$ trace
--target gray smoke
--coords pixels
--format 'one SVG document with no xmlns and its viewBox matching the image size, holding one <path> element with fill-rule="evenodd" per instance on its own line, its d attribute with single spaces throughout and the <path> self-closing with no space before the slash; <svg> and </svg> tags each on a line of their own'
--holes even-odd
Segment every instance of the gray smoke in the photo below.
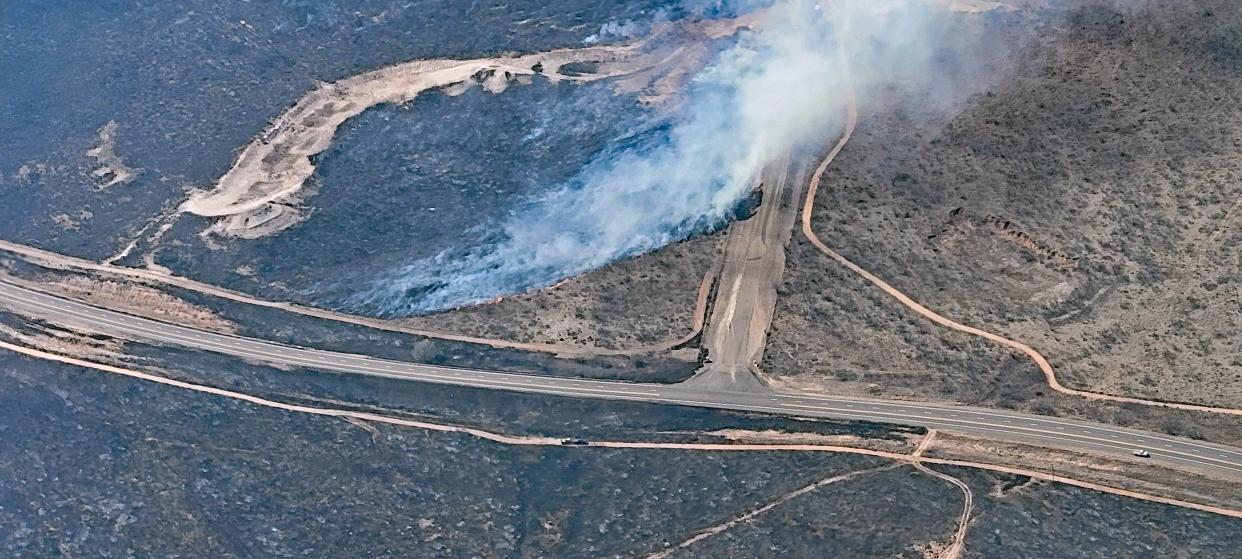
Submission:
<svg viewBox="0 0 1242 559">
<path fill-rule="evenodd" d="M 749 192 L 762 165 L 795 149 L 817 147 L 839 134 L 852 88 L 862 102 L 896 87 L 908 92 L 935 92 L 951 88 L 936 88 L 938 61 L 961 59 L 961 51 L 972 48 L 948 33 L 947 14 L 920 0 L 824 0 L 822 6 L 811 0 L 781 0 L 769 9 L 770 18 L 720 53 L 692 82 L 673 120 L 641 141 L 602 152 L 573 179 L 536 199 L 528 200 L 500 228 L 494 242 L 468 253 L 451 252 L 403 266 L 374 280 L 362 290 L 336 300 L 345 308 L 383 315 L 408 315 L 488 300 L 497 296 L 531 289 L 678 241 L 727 222 Z M 945 105 L 948 95 L 926 99 L 928 107 Z"/>
</svg>

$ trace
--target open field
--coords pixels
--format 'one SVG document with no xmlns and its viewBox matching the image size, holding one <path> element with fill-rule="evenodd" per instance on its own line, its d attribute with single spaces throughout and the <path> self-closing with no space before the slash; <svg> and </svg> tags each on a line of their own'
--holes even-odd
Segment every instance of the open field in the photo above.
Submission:
<svg viewBox="0 0 1242 559">
<path fill-rule="evenodd" d="M 12 443 L 2 450 L 7 482 L 0 486 L 0 521 L 16 529 L 0 536 L 0 549 L 19 555 L 80 554 L 149 555 L 202 554 L 225 557 L 301 555 L 335 556 L 344 551 L 378 557 L 541 557 L 633 557 L 673 549 L 671 557 L 778 556 L 832 548 L 849 557 L 928 557 L 950 537 L 963 500 L 955 487 L 929 476 L 875 458 L 821 453 L 748 452 L 508 446 L 460 433 L 443 433 L 290 413 L 4 353 L 0 355 L 0 381 L 4 382 L 1 430 Z M 1049 556 L 1028 550 L 1056 549 L 1058 557 L 1095 557 L 1099 548 L 1220 550 L 1242 530 L 1237 520 L 1014 478 L 938 466 L 974 487 L 976 507 L 965 548 L 976 556 Z M 435 406 L 434 416 L 388 411 L 443 423 L 456 408 L 457 420 L 532 435 L 562 435 L 579 422 L 584 436 L 663 439 L 725 427 L 762 429 L 766 419 L 708 412 L 665 414 L 655 407 L 466 391 L 456 398 L 410 391 L 377 391 L 373 385 L 360 393 L 383 396 L 387 408 Z M 880 438 L 893 435 L 872 426 L 778 420 L 767 427 Z M 267 392 L 306 391 L 304 380 L 280 387 L 262 370 L 238 370 L 236 378 Z M 1042 531 L 1059 526 L 1073 531 L 1073 541 L 1102 543 L 1062 546 Z M 318 404 L 353 408 L 356 403 L 318 399 Z M 218 374 L 214 381 L 237 386 Z M 901 537 L 874 538 L 877 532 Z"/>
<path fill-rule="evenodd" d="M 1240 189 L 1233 168 L 1240 153 L 1242 40 L 1236 32 L 1242 9 L 1229 2 L 1146 4 L 1125 13 L 1099 6 L 1077 9 L 1063 29 L 1035 41 L 993 88 L 969 101 L 960 113 L 944 121 L 926 121 L 898 112 L 864 110 L 858 132 L 829 169 L 817 200 L 813 224 L 820 238 L 847 257 L 944 315 L 1027 342 L 1046 354 L 1066 385 L 1107 393 L 1220 406 L 1242 406 L 1242 347 L 1237 343 L 1239 254 Z M 802 242 L 790 248 L 790 268 L 764 369 L 779 378 L 894 394 L 926 394 L 955 401 L 988 402 L 1039 397 L 1040 374 L 1026 359 L 983 341 L 943 330 L 909 313 Z"/>
<path fill-rule="evenodd" d="M 496 303 L 467 307 L 425 316 L 402 319 L 396 322 L 421 328 L 534 343 L 564 343 L 613 349 L 626 349 L 678 338 L 690 331 L 697 295 L 704 277 L 718 269 L 725 231 L 672 245 L 655 252 L 624 261 L 566 280 L 553 288 L 508 297 Z"/>
<path fill-rule="evenodd" d="M 1026 478 L 947 467 L 937 467 L 969 484 L 975 495 L 975 513 L 966 541 L 964 557 L 972 559 L 999 557 L 1030 559 L 1053 557 L 1109 558 L 1114 557 L 1186 558 L 1205 557 L 1229 557 L 1236 553 L 1238 543 L 1242 538 L 1242 522 L 1192 511 L 1178 511 L 1162 506 Z"/>
</svg>

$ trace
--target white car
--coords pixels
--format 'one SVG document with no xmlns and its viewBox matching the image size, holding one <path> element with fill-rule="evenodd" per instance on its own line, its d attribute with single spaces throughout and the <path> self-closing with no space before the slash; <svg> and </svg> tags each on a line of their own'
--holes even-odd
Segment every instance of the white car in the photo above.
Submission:
<svg viewBox="0 0 1242 559">
<path fill-rule="evenodd" d="M 1148 458 L 1152 455 L 1147 450 L 1141 449 L 1137 449 L 1133 451 L 1133 455 L 1137 457 L 1144 458 Z"/>
</svg>

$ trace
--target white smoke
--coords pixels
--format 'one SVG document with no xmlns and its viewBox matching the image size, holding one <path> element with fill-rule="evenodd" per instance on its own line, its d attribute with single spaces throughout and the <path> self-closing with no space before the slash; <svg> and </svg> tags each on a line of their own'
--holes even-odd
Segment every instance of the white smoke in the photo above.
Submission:
<svg viewBox="0 0 1242 559">
<path fill-rule="evenodd" d="M 957 57 L 963 45 L 945 33 L 944 14 L 922 1 L 903 0 L 781 0 L 767 10 L 770 14 L 761 25 L 741 36 L 693 80 L 675 119 L 652 138 L 599 154 L 577 177 L 536 200 L 529 200 L 500 227 L 495 243 L 469 254 L 449 253 L 401 267 L 372 281 L 363 292 L 337 299 L 344 307 L 384 315 L 407 315 L 477 302 L 536 287 L 672 243 L 727 221 L 748 193 L 762 165 L 798 148 L 815 148 L 839 133 L 852 89 L 863 103 L 874 93 L 896 86 L 912 92 L 935 90 L 934 60 L 947 54 Z"/>
</svg>

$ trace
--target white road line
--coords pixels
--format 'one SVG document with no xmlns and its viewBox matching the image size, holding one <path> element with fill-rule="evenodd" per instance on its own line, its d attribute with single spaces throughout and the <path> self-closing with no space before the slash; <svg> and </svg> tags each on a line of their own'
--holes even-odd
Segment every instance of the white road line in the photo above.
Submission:
<svg viewBox="0 0 1242 559">
<path fill-rule="evenodd" d="M 1164 440 L 1168 437 L 1159 434 L 1131 432 L 1103 424 L 1091 425 L 1094 430 L 1123 434 L 1127 436 L 1134 436 L 1143 437 L 1149 440 Z M 1178 442 L 1185 446 L 1195 446 L 1216 451 L 1224 451 L 1242 460 L 1242 450 L 1222 449 L 1218 447 L 1187 440 Z M 1077 428 L 1083 427 L 1082 423 L 1076 423 L 1053 417 L 1041 417 L 1040 422 L 1046 424 L 1057 424 L 1071 426 Z M 989 410 L 980 409 L 969 412 L 972 416 L 1001 418 L 1007 416 L 999 410 Z M 820 402 L 839 403 L 840 399 L 829 397 L 813 397 L 802 397 Z M 951 413 L 952 408 L 936 404 L 922 404 L 928 408 Z M 900 405 L 891 403 L 875 401 L 870 403 L 886 407 Z M 953 417 L 957 416 L 950 413 Z"/>
<path fill-rule="evenodd" d="M 1011 434 L 1015 431 L 1033 432 L 1037 435 L 1046 436 L 1052 434 L 1046 431 L 1024 427 L 1012 427 L 1010 431 L 998 428 L 1004 427 L 997 424 L 966 420 L 941 420 L 940 423 L 959 423 L 978 428 L 988 428 L 992 430 L 1000 430 Z M 1072 434 L 1066 434 L 1066 437 L 1081 443 L 1083 439 L 1094 444 L 1101 444 L 1121 450 L 1125 450 L 1134 445 L 1119 440 Z M 837 411 L 821 407 L 804 406 L 796 404 L 785 404 L 784 407 L 828 411 Z M 1237 467 L 1233 464 L 1226 462 L 1224 468 L 1236 471 L 1242 472 L 1242 466 Z M 895 415 L 887 412 L 874 412 L 876 416 L 889 417 Z M 1170 454 L 1185 454 L 1178 451 L 1171 451 Z M 1195 454 L 1200 452 L 1196 449 L 1191 449 Z M 904 419 L 898 416 L 896 420 Z"/>
<path fill-rule="evenodd" d="M 202 344 L 217 351 L 268 360 L 279 354 L 291 365 L 313 368 L 325 368 L 324 358 L 340 363 L 335 370 L 375 375 L 380 368 L 393 372 L 396 377 L 467 386 L 486 385 L 490 388 L 516 389 L 574 396 L 586 392 L 622 399 L 644 401 L 650 400 L 630 396 L 646 396 L 667 402 L 659 392 L 636 392 L 635 383 L 608 381 L 568 381 L 579 386 L 532 385 L 533 380 L 519 375 L 396 362 L 374 358 L 299 348 L 284 348 L 269 342 L 244 339 L 239 341 L 230 336 L 201 332 L 66 301 L 59 305 L 40 300 L 49 299 L 59 302 L 56 298 L 32 292 L 35 300 L 18 299 L 0 289 L 0 300 L 6 300 L 25 308 L 46 309 L 93 323 L 110 324 L 123 331 L 162 341 L 195 339 L 212 341 Z M 1165 437 L 1143 433 L 1132 433 L 1101 427 L 1083 433 L 1105 432 L 1159 441 L 1167 448 L 1175 448 Z M 1195 454 L 1203 454 L 1197 447 L 1213 450 L 1221 457 L 1227 459 L 1242 453 L 1191 442 L 1179 442 L 1182 446 L 1190 447 Z M 699 407 L 754 408 L 743 404 L 705 400 L 685 401 Z M 799 402 L 832 402 L 845 407 L 853 407 L 856 403 L 818 397 L 798 397 Z M 826 415 L 856 416 L 856 412 L 802 406 Z M 876 416 L 894 417 L 892 413 L 879 412 L 884 407 L 896 407 L 891 404 L 877 402 L 869 407 Z M 1031 426 L 1052 424 L 1059 430 L 1074 424 L 1040 418 L 1041 423 L 1029 422 Z M 983 427 L 991 424 L 975 421 L 961 421 L 975 424 L 976 429 L 1014 434 L 1010 431 Z M 1119 440 L 1069 435 L 1074 438 L 1121 444 Z M 944 407 L 932 405 L 919 410 L 921 414 L 930 415 Z M 1005 417 L 997 413 L 972 412 L 971 417 Z M 607 385 L 609 389 L 582 388 L 582 384 Z M 223 349 L 226 344 L 245 349 L 238 351 Z M 1175 457 L 1169 459 L 1198 463 L 1202 461 Z M 93 314 L 83 314 L 72 307 L 89 309 Z M 314 355 L 314 359 L 299 357 L 300 353 Z M 897 422 L 908 422 L 909 417 L 898 417 Z M 787 411 L 782 403 L 782 409 L 764 408 L 771 411 Z M 1079 445 L 1100 445 L 1074 440 Z M 909 413 L 906 407 L 896 408 L 901 413 Z M 1052 433 L 1036 431 L 1042 438 Z M 950 417 L 960 417 L 959 413 L 947 412 Z M 1227 461 L 1225 468 L 1237 470 Z M 26 292 L 23 288 L 0 285 Z M 1190 455 L 1175 451 L 1167 454 Z M 117 316 L 123 323 L 108 318 Z M 349 366 L 347 362 L 355 362 L 359 365 Z M 943 418 L 942 422 L 957 423 Z M 519 381 L 527 385 L 512 384 Z"/>
</svg>

